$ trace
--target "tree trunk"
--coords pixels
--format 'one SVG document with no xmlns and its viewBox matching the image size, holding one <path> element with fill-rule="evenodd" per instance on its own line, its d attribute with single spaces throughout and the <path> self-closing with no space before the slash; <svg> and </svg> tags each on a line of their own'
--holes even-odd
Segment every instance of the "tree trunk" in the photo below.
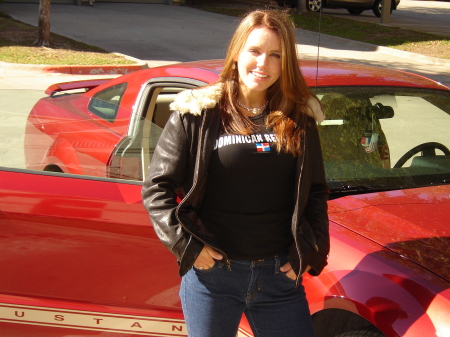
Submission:
<svg viewBox="0 0 450 337">
<path fill-rule="evenodd" d="M 309 0 L 298 0 L 297 5 L 297 12 L 298 14 L 303 13 L 305 13 L 307 11 L 306 2 Z"/>
<path fill-rule="evenodd" d="M 51 44 L 50 27 L 50 8 L 51 0 L 40 0 L 39 10 L 38 31 L 38 37 L 36 43 L 39 46 L 48 46 Z"/>
</svg>

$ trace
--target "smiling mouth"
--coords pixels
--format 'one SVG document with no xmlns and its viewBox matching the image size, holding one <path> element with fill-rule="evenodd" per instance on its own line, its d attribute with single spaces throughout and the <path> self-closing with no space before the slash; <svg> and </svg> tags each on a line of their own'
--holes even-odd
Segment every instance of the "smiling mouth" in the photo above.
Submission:
<svg viewBox="0 0 450 337">
<path fill-rule="evenodd" d="M 251 72 L 251 74 L 259 78 L 266 78 L 270 76 L 267 75 L 260 74 L 253 72 Z"/>
</svg>

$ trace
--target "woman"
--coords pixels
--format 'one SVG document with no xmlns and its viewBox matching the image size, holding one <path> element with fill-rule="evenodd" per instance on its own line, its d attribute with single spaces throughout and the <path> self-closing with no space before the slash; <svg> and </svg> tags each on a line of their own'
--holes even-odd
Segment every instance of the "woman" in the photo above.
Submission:
<svg viewBox="0 0 450 337">
<path fill-rule="evenodd" d="M 217 84 L 180 93 L 172 105 L 175 110 L 165 128 L 155 151 L 143 189 L 143 200 L 158 236 L 177 258 L 182 278 L 180 294 L 189 337 L 235 337 L 242 314 L 247 316 L 255 337 L 286 337 L 313 336 L 311 319 L 301 279 L 304 271 L 317 276 L 326 264 L 329 245 L 327 206 L 327 190 L 316 124 L 312 116 L 319 120 L 323 119 L 318 101 L 308 88 L 298 68 L 293 27 L 288 15 L 278 11 L 258 10 L 247 15 L 236 30 L 229 47 L 223 70 Z M 177 205 L 177 193 L 181 189 L 186 197 Z"/>
</svg>

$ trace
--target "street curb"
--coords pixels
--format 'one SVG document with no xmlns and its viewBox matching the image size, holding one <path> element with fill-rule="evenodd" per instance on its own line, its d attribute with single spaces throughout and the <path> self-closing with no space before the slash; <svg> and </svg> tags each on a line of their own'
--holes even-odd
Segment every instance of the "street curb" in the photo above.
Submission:
<svg viewBox="0 0 450 337">
<path fill-rule="evenodd" d="M 11 75 L 15 74 L 20 75 L 26 73 L 36 73 L 40 74 L 53 73 L 77 75 L 122 75 L 148 68 L 148 64 L 145 62 L 140 62 L 139 64 L 129 65 L 55 65 L 45 65 L 19 64 L 9 63 L 0 61 L 0 75 L 5 74 Z"/>
</svg>

